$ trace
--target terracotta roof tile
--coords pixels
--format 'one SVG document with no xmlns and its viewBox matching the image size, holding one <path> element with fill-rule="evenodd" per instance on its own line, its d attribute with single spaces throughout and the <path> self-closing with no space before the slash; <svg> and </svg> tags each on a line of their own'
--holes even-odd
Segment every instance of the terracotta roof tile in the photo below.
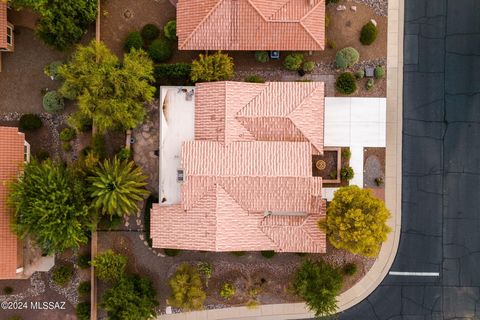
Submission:
<svg viewBox="0 0 480 320">
<path fill-rule="evenodd" d="M 0 48 L 2 49 L 6 49 L 8 45 L 7 42 L 7 24 L 8 26 L 7 17 L 7 4 L 1 1 L 0 2 Z"/>
<path fill-rule="evenodd" d="M 7 205 L 8 184 L 18 176 L 18 175 L 24 160 L 24 134 L 18 132 L 17 128 L 5 127 L 0 127 L 0 279 L 12 279 L 16 277 L 17 261 L 17 238 L 12 232 L 10 226 L 10 210 Z"/>
<path fill-rule="evenodd" d="M 206 1 L 204 6 L 200 0 L 179 0 L 177 6 L 177 33 L 179 40 L 179 49 L 184 50 L 281 50 L 292 51 L 323 50 L 325 42 L 325 0 L 214 0 Z"/>
</svg>

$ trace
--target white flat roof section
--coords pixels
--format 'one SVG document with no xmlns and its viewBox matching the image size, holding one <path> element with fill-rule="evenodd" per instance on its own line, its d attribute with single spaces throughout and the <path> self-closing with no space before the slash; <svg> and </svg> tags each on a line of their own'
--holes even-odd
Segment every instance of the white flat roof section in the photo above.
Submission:
<svg viewBox="0 0 480 320">
<path fill-rule="evenodd" d="M 160 204 L 177 204 L 181 202 L 181 182 L 178 181 L 177 170 L 181 170 L 181 151 L 183 142 L 187 141 L 194 140 L 194 124 L 195 98 L 194 93 L 195 87 L 176 87 L 166 86 L 160 88 L 160 140 L 159 153 L 160 159 L 159 164 L 160 168 L 159 182 Z"/>
<path fill-rule="evenodd" d="M 363 171 L 364 165 L 363 156 L 365 147 L 386 147 L 386 98 L 365 98 L 357 97 L 353 98 L 345 97 L 325 97 L 325 118 L 324 143 L 326 147 L 350 147 L 351 154 L 350 165 L 354 171 L 354 177 L 350 182 L 351 185 L 356 185 L 363 188 Z M 328 195 L 333 196 L 333 190 Z"/>
</svg>

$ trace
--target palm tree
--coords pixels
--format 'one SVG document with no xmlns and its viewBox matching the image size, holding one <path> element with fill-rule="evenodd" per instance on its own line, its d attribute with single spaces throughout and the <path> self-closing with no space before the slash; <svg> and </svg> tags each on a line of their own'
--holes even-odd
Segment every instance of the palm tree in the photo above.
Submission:
<svg viewBox="0 0 480 320">
<path fill-rule="evenodd" d="M 143 174 L 141 169 L 135 165 L 134 161 L 121 161 L 115 157 L 113 161 L 107 160 L 93 171 L 93 175 L 87 178 L 91 184 L 88 188 L 90 195 L 93 199 L 92 203 L 94 208 L 98 209 L 101 213 L 110 215 L 110 217 L 117 215 L 119 216 L 130 215 L 138 210 L 137 202 L 145 197 L 150 193 L 143 188 L 147 184 L 145 181 L 147 177 Z"/>
</svg>

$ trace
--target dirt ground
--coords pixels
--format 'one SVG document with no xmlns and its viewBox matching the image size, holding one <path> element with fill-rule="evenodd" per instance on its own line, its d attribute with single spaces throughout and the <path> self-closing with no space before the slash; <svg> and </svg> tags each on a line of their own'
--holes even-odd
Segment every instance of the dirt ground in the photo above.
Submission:
<svg viewBox="0 0 480 320">
<path fill-rule="evenodd" d="M 148 276 L 153 280 L 160 306 L 159 312 L 164 312 L 170 292 L 168 285 L 168 279 L 175 271 L 179 264 L 185 262 L 193 264 L 203 261 L 213 265 L 214 271 L 208 285 L 205 289 L 207 293 L 206 308 L 219 308 L 245 305 L 248 301 L 255 300 L 262 304 L 294 302 L 301 300 L 290 293 L 289 286 L 295 271 L 304 259 L 323 259 L 336 266 L 341 266 L 349 262 L 355 262 L 358 267 L 358 273 L 350 277 L 346 276 L 342 290 L 347 290 L 369 270 L 374 260 L 360 257 L 350 254 L 342 250 L 338 250 L 328 245 L 326 254 L 309 254 L 302 256 L 293 253 L 277 254 L 271 259 L 266 259 L 258 252 L 248 252 L 243 256 L 239 257 L 229 253 L 217 253 L 193 251 L 181 251 L 177 257 L 162 257 L 157 255 L 157 251 L 150 249 L 138 237 L 142 234 L 138 232 L 99 232 L 99 253 L 110 248 L 128 256 L 129 260 L 128 271 Z M 224 282 L 234 283 L 237 290 L 235 298 L 228 301 L 220 297 L 219 291 Z M 106 286 L 100 283 L 99 290 L 99 299 Z M 255 289 L 257 294 L 252 294 L 252 289 Z M 163 253 L 163 249 L 158 251 Z"/>
<path fill-rule="evenodd" d="M 385 198 L 385 185 L 384 183 L 379 186 L 375 183 L 375 179 L 379 177 L 385 178 L 385 163 L 386 157 L 385 152 L 385 148 L 379 148 L 369 147 L 364 149 L 364 187 L 371 189 L 373 194 L 379 199 L 384 200 Z"/>
</svg>

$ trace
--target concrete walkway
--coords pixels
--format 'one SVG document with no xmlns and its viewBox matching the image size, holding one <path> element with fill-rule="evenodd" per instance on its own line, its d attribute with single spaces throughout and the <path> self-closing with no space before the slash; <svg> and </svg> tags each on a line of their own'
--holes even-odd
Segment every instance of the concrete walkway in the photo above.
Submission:
<svg viewBox="0 0 480 320">
<path fill-rule="evenodd" d="M 388 223 L 393 230 L 382 247 L 378 258 L 372 267 L 362 280 L 338 297 L 338 303 L 339 313 L 357 304 L 367 297 L 377 287 L 387 274 L 394 260 L 398 247 L 401 224 L 401 190 L 402 176 L 401 172 L 402 146 L 403 69 L 403 36 L 404 14 L 404 0 L 389 0 L 388 13 L 387 95 L 386 162 L 386 177 L 385 181 L 386 201 L 387 206 L 393 215 Z M 244 307 L 210 310 L 170 315 L 163 315 L 156 318 L 160 320 L 218 320 L 222 319 L 237 320 L 279 320 L 312 318 L 312 314 L 302 302 L 292 304 L 262 305 L 255 309 L 251 309 Z"/>
</svg>

